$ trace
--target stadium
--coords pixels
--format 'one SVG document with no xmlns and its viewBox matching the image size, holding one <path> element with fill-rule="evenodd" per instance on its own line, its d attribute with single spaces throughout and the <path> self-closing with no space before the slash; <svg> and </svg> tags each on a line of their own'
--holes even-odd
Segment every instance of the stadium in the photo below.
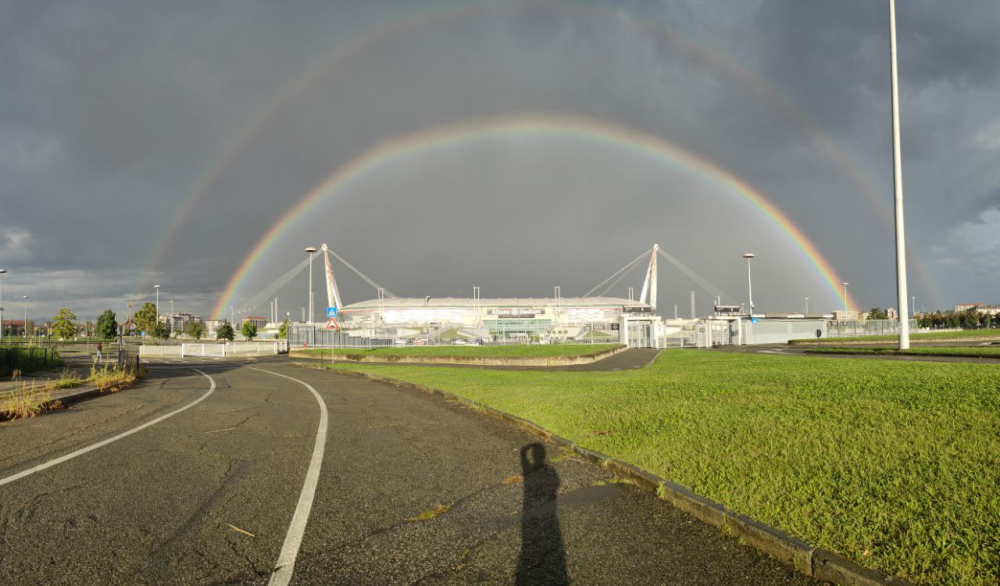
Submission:
<svg viewBox="0 0 1000 586">
<path fill-rule="evenodd" d="M 553 339 L 573 339 L 590 332 L 616 338 L 623 316 L 627 314 L 652 314 L 653 307 L 646 303 L 611 297 L 533 298 L 426 298 L 386 298 L 359 302 L 345 306 L 340 310 L 341 326 L 346 330 L 361 330 L 371 327 L 396 328 L 398 335 L 426 333 L 457 328 L 462 335 L 480 339 L 516 336 L 520 335 Z"/>
<path fill-rule="evenodd" d="M 652 339 L 662 332 L 662 321 L 655 314 L 657 245 L 652 249 L 646 278 L 639 300 L 601 296 L 561 297 L 558 287 L 551 298 L 480 298 L 476 287 L 474 298 L 434 297 L 397 297 L 385 291 L 323 244 L 322 251 L 326 267 L 327 307 L 337 307 L 337 315 L 327 323 L 328 334 L 339 337 L 392 339 L 406 344 L 447 339 L 487 342 L 527 340 L 549 342 L 576 340 L 623 342 Z M 379 298 L 343 305 L 330 261 L 331 254 L 361 276 L 379 291 Z M 310 343 L 324 343 L 329 336 L 322 330 L 308 334 Z M 622 275 L 647 257 L 645 253 L 599 286 Z"/>
</svg>

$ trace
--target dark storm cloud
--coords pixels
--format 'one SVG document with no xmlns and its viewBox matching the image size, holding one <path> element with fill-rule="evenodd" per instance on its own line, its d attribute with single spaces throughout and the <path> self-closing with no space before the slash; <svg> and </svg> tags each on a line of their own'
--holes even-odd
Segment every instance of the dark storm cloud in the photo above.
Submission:
<svg viewBox="0 0 1000 586">
<path fill-rule="evenodd" d="M 237 265 L 279 217 L 333 171 L 385 140 L 457 121 L 527 112 L 554 112 L 590 117 L 663 137 L 734 172 L 767 195 L 817 243 L 866 306 L 893 304 L 892 233 L 881 213 L 891 198 L 888 104 L 888 12 L 884 2 L 807 0 L 608 2 L 584 11 L 570 2 L 498 2 L 451 12 L 442 3 L 270 2 L 162 3 L 105 1 L 13 2 L 0 8 L 0 267 L 10 270 L 5 283 L 14 296 L 30 291 L 42 317 L 64 302 L 98 311 L 159 280 L 185 308 L 207 312 Z M 398 294 L 458 294 L 478 284 L 498 294 L 546 294 L 552 285 L 585 290 L 657 240 L 734 295 L 743 289 L 740 253 L 753 247 L 759 254 L 764 309 L 797 308 L 802 295 L 834 300 L 773 224 L 702 177 L 623 150 L 524 137 L 481 143 L 382 166 L 336 197 L 264 257 L 250 289 L 299 261 L 302 246 L 326 241 Z M 978 235 L 989 234 L 1000 205 L 1000 179 L 994 163 L 999 149 L 997 3 L 987 0 L 957 6 L 929 1 L 899 3 L 899 19 L 908 232 L 915 257 L 927 262 L 946 305 L 999 288 L 995 270 L 975 270 L 975 278 L 955 278 L 959 258 L 987 266 Z M 144 265 L 197 186 L 205 188 L 193 214 L 168 243 L 158 267 Z M 884 200 L 879 206 L 829 153 L 832 145 Z M 686 285 L 675 274 L 663 286 L 686 307 Z M 345 287 L 355 299 L 373 293 L 345 274 Z M 342 48 L 368 31 L 376 31 L 349 53 Z M 915 275 L 910 285 L 920 297 L 931 294 Z M 302 297 L 299 282 L 280 295 Z M 388 26 L 416 14 L 409 27 Z M 295 93 L 282 92 L 314 73 Z M 514 204 L 535 214 L 510 214 Z"/>
</svg>

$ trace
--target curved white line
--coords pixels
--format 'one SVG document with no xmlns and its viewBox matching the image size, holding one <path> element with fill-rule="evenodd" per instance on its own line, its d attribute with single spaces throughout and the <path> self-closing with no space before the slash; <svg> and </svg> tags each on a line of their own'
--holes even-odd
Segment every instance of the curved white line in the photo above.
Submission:
<svg viewBox="0 0 1000 586">
<path fill-rule="evenodd" d="M 89 452 L 110 444 L 158 423 L 192 407 L 203 401 L 215 391 L 217 385 L 212 377 L 197 369 L 191 369 L 208 378 L 211 384 L 208 391 L 196 400 L 178 409 L 139 426 L 123 433 L 65 455 L 8 477 L 0 479 L 0 486 L 7 484 L 67 461 Z"/>
<path fill-rule="evenodd" d="M 269 586 L 287 586 L 292 577 L 297 556 L 305 531 L 315 494 L 325 449 L 328 425 L 327 407 L 319 393 L 310 385 L 302 381 L 279 373 L 251 367 L 256 370 L 291 380 L 304 386 L 312 392 L 320 407 L 320 420 L 313 451 L 310 463 L 299 499 L 281 551 L 270 578 Z"/>
</svg>

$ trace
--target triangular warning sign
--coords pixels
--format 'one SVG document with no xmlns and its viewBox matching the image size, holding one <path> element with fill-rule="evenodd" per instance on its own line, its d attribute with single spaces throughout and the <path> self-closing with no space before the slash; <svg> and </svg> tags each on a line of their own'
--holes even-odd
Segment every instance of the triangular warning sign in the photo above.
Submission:
<svg viewBox="0 0 1000 586">
<path fill-rule="evenodd" d="M 327 330 L 339 330 L 339 326 L 334 318 L 329 318 L 326 327 Z"/>
</svg>

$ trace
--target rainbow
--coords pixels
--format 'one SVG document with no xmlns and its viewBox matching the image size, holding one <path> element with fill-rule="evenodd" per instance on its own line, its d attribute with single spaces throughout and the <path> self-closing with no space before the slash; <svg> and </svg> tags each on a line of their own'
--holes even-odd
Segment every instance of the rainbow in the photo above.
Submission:
<svg viewBox="0 0 1000 586">
<path fill-rule="evenodd" d="M 283 88 L 226 145 L 219 156 L 213 159 L 170 223 L 166 224 L 140 275 L 140 279 L 156 272 L 176 234 L 194 212 L 198 203 L 209 191 L 214 183 L 237 158 L 244 145 L 260 132 L 279 109 L 311 86 L 323 76 L 334 72 L 337 67 L 377 44 L 407 31 L 443 24 L 477 15 L 494 8 L 496 3 L 486 0 L 395 12 L 387 19 L 357 34 L 312 63 L 294 82 Z M 689 54 L 742 82 L 771 103 L 810 138 L 815 148 L 832 162 L 858 189 L 870 201 L 888 226 L 894 226 L 889 194 L 883 194 L 849 157 L 830 140 L 798 107 L 759 76 L 727 56 L 685 37 L 682 33 L 662 23 L 604 6 L 572 0 L 548 0 L 544 3 L 525 2 L 522 7 L 526 9 L 566 12 L 587 18 L 611 20 L 666 39 Z M 925 291 L 939 304 L 939 297 L 924 265 L 914 258 L 911 264 Z"/>
<path fill-rule="evenodd" d="M 709 182 L 745 199 L 778 228 L 789 236 L 821 277 L 834 296 L 851 308 L 857 307 L 852 299 L 841 294 L 841 279 L 815 246 L 783 212 L 745 181 L 711 161 L 656 136 L 633 129 L 593 119 L 571 116 L 546 114 L 480 119 L 427 129 L 385 141 L 340 167 L 304 196 L 269 229 L 253 248 L 229 280 L 222 296 L 210 315 L 221 316 L 252 268 L 275 239 L 281 235 L 318 203 L 339 193 L 353 182 L 379 166 L 443 147 L 451 147 L 486 137 L 510 135 L 558 135 L 588 140 L 630 150 L 683 168 L 699 175 Z"/>
</svg>

